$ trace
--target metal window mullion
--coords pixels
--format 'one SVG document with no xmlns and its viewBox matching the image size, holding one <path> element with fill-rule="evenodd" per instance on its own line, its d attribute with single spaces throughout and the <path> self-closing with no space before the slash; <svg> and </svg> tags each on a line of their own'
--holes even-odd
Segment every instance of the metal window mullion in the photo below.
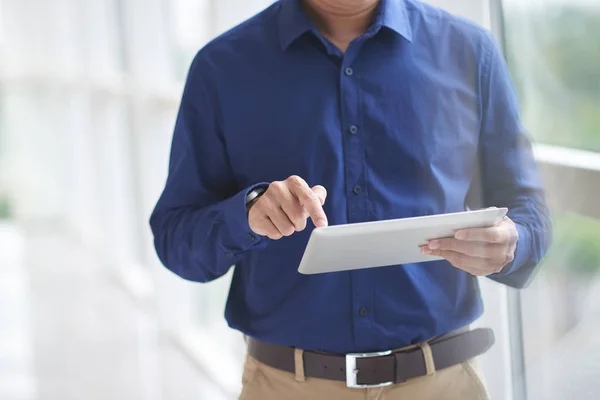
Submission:
<svg viewBox="0 0 600 400">
<path fill-rule="evenodd" d="M 512 389 L 512 400 L 527 400 L 527 387 L 523 323 L 522 301 L 521 292 L 518 290 L 509 288 L 507 294 L 508 325 L 510 349 L 510 358 Z M 498 42 L 506 58 L 505 22 L 504 17 L 503 0 L 489 0 L 489 4 L 491 31 Z"/>
</svg>

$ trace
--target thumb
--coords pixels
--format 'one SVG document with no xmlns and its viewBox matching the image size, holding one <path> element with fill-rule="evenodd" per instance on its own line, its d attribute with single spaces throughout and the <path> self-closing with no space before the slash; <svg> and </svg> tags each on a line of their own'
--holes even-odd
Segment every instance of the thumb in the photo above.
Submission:
<svg viewBox="0 0 600 400">
<path fill-rule="evenodd" d="M 322 186 L 321 185 L 317 185 L 312 188 L 312 191 L 317 195 L 320 200 L 321 204 L 321 206 L 324 205 L 326 197 L 327 197 L 327 193 L 326 189 Z"/>
</svg>

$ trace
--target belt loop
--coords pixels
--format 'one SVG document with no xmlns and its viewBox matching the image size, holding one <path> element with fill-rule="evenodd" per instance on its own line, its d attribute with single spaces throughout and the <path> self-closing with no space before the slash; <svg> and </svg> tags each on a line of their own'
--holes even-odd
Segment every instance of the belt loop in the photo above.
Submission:
<svg viewBox="0 0 600 400">
<path fill-rule="evenodd" d="M 418 345 L 421 349 L 423 353 L 426 369 L 427 375 L 430 376 L 435 375 L 436 371 L 435 364 L 432 353 L 429 343 L 425 342 Z"/>
<path fill-rule="evenodd" d="M 295 377 L 296 381 L 303 382 L 305 381 L 305 374 L 303 358 L 303 352 L 305 352 L 301 349 L 296 348 L 294 351 L 295 371 Z"/>
</svg>

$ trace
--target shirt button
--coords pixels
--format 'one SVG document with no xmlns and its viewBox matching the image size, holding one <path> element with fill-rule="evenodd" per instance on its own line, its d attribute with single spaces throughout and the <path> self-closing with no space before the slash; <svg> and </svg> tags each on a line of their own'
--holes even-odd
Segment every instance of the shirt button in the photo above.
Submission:
<svg viewBox="0 0 600 400">
<path fill-rule="evenodd" d="M 353 74 L 353 69 L 349 67 L 348 66 L 345 70 L 345 75 L 350 76 Z"/>
<path fill-rule="evenodd" d="M 228 252 L 224 254 L 226 255 L 226 256 L 230 258 L 233 256 L 232 253 Z"/>
<path fill-rule="evenodd" d="M 361 186 L 357 185 L 352 189 L 353 193 L 357 195 L 361 193 L 362 190 Z"/>
<path fill-rule="evenodd" d="M 354 135 L 355 134 L 358 132 L 358 128 L 354 125 L 351 125 L 349 131 L 350 129 L 350 133 Z"/>
<path fill-rule="evenodd" d="M 256 240 L 256 236 L 250 233 L 248 236 L 250 240 L 254 241 Z"/>
<path fill-rule="evenodd" d="M 367 308 L 363 307 L 362 306 L 359 310 L 359 315 L 362 317 L 366 316 L 368 313 L 368 312 Z"/>
</svg>

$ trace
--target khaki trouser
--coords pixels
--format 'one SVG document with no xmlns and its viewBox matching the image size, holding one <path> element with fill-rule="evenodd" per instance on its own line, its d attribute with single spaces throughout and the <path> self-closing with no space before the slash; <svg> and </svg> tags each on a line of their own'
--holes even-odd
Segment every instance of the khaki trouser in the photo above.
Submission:
<svg viewBox="0 0 600 400">
<path fill-rule="evenodd" d="M 347 388 L 344 382 L 333 381 L 314 378 L 304 377 L 301 361 L 302 357 L 296 357 L 296 374 L 291 373 L 273 368 L 260 362 L 248 355 L 246 361 L 242 380 L 243 388 L 239 400 L 371 400 L 490 400 L 483 379 L 474 360 L 436 371 L 430 375 L 413 379 L 403 383 L 380 388 L 354 389 Z M 430 366 L 431 360 L 426 356 L 426 361 Z"/>
</svg>

